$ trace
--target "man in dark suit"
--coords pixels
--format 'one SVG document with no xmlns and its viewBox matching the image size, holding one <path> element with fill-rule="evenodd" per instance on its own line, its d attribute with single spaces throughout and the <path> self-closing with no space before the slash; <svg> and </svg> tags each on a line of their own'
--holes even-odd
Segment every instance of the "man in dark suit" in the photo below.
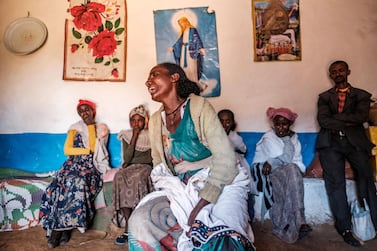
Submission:
<svg viewBox="0 0 377 251">
<path fill-rule="evenodd" d="M 363 124 L 368 120 L 371 94 L 362 89 L 356 88 L 350 85 L 347 80 L 350 71 L 347 63 L 343 61 L 334 61 L 329 68 L 329 75 L 336 86 L 320 94 L 317 102 L 318 110 L 317 118 L 321 128 L 317 138 L 316 147 L 319 153 L 319 157 L 323 170 L 323 176 L 331 210 L 335 221 L 335 227 L 346 243 L 356 247 L 362 246 L 360 242 L 352 234 L 351 216 L 350 209 L 347 200 L 345 174 L 345 160 L 347 159 L 354 170 L 357 187 L 357 195 L 360 204 L 364 206 L 363 198 L 365 198 L 370 208 L 372 220 L 377 230 L 377 198 L 373 175 L 369 160 L 370 152 L 374 145 L 367 138 Z"/>
</svg>

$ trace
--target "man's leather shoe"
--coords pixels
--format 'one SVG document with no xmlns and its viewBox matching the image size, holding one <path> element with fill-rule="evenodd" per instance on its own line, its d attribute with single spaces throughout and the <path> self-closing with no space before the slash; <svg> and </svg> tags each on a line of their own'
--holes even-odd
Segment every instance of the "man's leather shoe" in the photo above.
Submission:
<svg viewBox="0 0 377 251">
<path fill-rule="evenodd" d="M 361 247 L 361 245 L 360 241 L 356 239 L 353 235 L 351 230 L 345 230 L 342 234 L 342 236 L 345 242 L 350 245 L 356 247 Z"/>
</svg>

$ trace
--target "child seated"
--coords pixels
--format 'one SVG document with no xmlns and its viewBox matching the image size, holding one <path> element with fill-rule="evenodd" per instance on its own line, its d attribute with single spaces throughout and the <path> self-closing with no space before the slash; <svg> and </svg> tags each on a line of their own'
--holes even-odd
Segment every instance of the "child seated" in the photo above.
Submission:
<svg viewBox="0 0 377 251">
<path fill-rule="evenodd" d="M 248 211 L 250 219 L 249 222 L 251 225 L 254 217 L 254 195 L 258 193 L 254 182 L 252 178 L 251 179 L 250 167 L 247 161 L 244 157 L 247 151 L 247 148 L 243 141 L 242 137 L 235 131 L 236 123 L 234 118 L 234 114 L 230 109 L 224 109 L 220 111 L 219 110 L 218 115 L 219 119 L 233 146 L 236 153 L 238 163 L 243 166 L 247 169 L 250 180 L 250 187 L 248 199 Z"/>
</svg>

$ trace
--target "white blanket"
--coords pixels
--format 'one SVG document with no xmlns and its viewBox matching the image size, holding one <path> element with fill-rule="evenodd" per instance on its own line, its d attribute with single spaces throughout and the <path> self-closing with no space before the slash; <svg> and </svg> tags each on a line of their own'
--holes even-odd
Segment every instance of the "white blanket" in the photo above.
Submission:
<svg viewBox="0 0 377 251">
<path fill-rule="evenodd" d="M 178 245 L 178 250 L 192 250 L 193 246 L 190 240 L 185 234 L 191 229 L 187 224 L 188 218 L 192 210 L 200 199 L 198 193 L 205 183 L 209 173 L 209 169 L 207 168 L 200 171 L 191 177 L 186 185 L 177 177 L 172 174 L 169 169 L 161 163 L 153 168 L 151 175 L 156 191 L 149 194 L 139 203 L 138 207 L 147 201 L 160 196 L 167 196 L 170 202 L 170 206 L 179 224 L 184 230 L 179 239 Z M 239 167 L 240 171 L 231 185 L 226 185 L 216 204 L 209 204 L 200 211 L 196 219 L 201 221 L 205 224 L 210 227 L 222 225 L 228 226 L 228 230 L 235 230 L 247 238 L 254 243 L 254 236 L 251 228 L 248 223 L 247 198 L 249 179 L 245 168 Z"/>
</svg>

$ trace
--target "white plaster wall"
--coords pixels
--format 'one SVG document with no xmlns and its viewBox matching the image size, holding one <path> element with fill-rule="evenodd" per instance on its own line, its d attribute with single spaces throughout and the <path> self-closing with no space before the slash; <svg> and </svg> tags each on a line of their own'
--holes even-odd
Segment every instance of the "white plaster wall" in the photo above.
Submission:
<svg viewBox="0 0 377 251">
<path fill-rule="evenodd" d="M 293 108 L 299 115 L 295 128 L 298 132 L 317 132 L 317 124 L 315 118 L 317 94 L 332 86 L 327 75 L 328 63 L 335 59 L 344 59 L 349 62 L 352 71 L 349 81 L 356 86 L 366 89 L 377 97 L 377 0 L 300 0 L 302 43 L 302 61 L 290 62 L 253 62 L 251 0 L 128 0 L 128 26 L 127 79 L 125 83 L 63 81 L 64 33 L 64 23 L 68 6 L 68 0 L 0 0 L 0 133 L 37 132 L 65 132 L 70 124 L 79 119 L 75 111 L 78 98 L 86 98 L 96 101 L 98 108 L 98 118 L 108 124 L 112 132 L 117 132 L 124 128 L 128 128 L 128 110 L 140 103 L 147 104 L 151 111 L 155 111 L 160 105 L 151 100 L 144 85 L 150 68 L 156 64 L 153 16 L 153 10 L 208 6 L 216 12 L 218 43 L 220 60 L 222 96 L 210 99 L 216 109 L 229 108 L 235 112 L 239 131 L 265 131 L 269 123 L 265 118 L 265 111 L 268 106 L 287 106 Z M 49 34 L 46 44 L 39 50 L 31 55 L 23 56 L 13 55 L 5 49 L 2 36 L 7 25 L 15 19 L 26 16 L 29 10 L 30 15 L 43 21 L 47 26 Z"/>
</svg>

